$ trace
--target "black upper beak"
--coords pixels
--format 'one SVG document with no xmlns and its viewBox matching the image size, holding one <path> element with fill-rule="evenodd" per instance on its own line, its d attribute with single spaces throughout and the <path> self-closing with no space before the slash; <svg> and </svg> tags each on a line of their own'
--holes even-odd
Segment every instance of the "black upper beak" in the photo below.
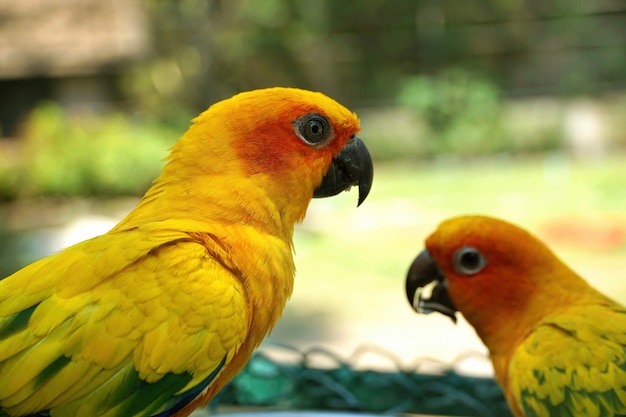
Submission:
<svg viewBox="0 0 626 417">
<path fill-rule="evenodd" d="M 447 289 L 447 283 L 439 267 L 430 254 L 428 250 L 423 250 L 414 261 L 409 269 L 406 281 L 406 294 L 410 304 L 419 313 L 427 314 L 435 311 L 443 314 L 449 317 L 456 323 L 456 316 L 455 314 L 457 310 L 449 296 Z M 423 294 L 425 288 L 433 282 L 432 291 L 429 298 Z"/>
<path fill-rule="evenodd" d="M 344 147 L 333 160 L 331 165 L 324 177 L 320 186 L 315 189 L 313 197 L 318 198 L 332 196 L 350 188 L 352 186 L 358 186 L 359 190 L 359 197 L 357 206 L 363 202 L 369 193 L 372 184 L 373 176 L 373 163 L 367 147 L 358 136 L 354 136 Z"/>
</svg>

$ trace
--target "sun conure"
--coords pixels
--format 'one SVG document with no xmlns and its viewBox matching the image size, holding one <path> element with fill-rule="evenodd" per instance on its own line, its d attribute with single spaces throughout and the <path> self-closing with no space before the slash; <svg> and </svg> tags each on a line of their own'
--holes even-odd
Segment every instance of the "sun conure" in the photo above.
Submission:
<svg viewBox="0 0 626 417">
<path fill-rule="evenodd" d="M 360 203 L 367 197 L 372 181 L 373 169 L 370 155 L 358 135 L 360 123 L 355 114 L 321 93 L 288 88 L 273 88 L 242 93 L 214 105 L 194 119 L 190 128 L 172 148 L 166 166 L 135 209 L 108 233 L 75 245 L 32 264 L 0 281 L 0 416 L 101 417 L 186 416 L 215 396 L 244 366 L 254 350 L 278 320 L 294 285 L 294 262 L 292 257 L 294 224 L 302 220 L 312 197 L 330 196 L 357 185 Z"/>
<path fill-rule="evenodd" d="M 565 264 L 540 240 L 522 229 L 503 221 L 483 216 L 463 216 L 444 221 L 435 232 L 426 239 L 426 248 L 415 260 L 410 268 L 406 282 L 406 292 L 411 305 L 420 313 L 440 312 L 456 321 L 455 312 L 461 312 L 488 348 L 496 376 L 514 415 L 520 417 L 599 417 L 626 416 L 626 308 L 595 289 Z"/>
</svg>

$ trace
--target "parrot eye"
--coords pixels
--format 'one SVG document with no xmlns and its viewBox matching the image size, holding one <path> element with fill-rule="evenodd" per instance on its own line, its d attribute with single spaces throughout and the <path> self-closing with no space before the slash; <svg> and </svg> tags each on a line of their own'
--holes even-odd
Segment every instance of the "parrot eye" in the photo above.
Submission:
<svg viewBox="0 0 626 417">
<path fill-rule="evenodd" d="M 464 246 L 453 254 L 453 261 L 455 269 L 458 273 L 465 275 L 473 275 L 481 271 L 486 265 L 487 261 L 483 255 L 477 249 L 468 246 Z"/>
<path fill-rule="evenodd" d="M 295 121 L 295 125 L 298 134 L 306 143 L 313 145 L 321 143 L 330 136 L 331 130 L 330 122 L 323 116 L 316 113 L 311 113 Z"/>
</svg>

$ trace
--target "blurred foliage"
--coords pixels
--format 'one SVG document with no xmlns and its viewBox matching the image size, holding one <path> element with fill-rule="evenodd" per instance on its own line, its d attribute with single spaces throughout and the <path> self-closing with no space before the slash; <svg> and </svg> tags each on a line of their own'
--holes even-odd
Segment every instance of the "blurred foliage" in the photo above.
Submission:
<svg viewBox="0 0 626 417">
<path fill-rule="evenodd" d="M 562 113 L 552 112 L 549 117 L 526 117 L 505 107 L 511 98 L 553 95 L 558 98 L 572 98 L 625 88 L 626 80 L 623 69 L 626 65 L 626 3 L 614 0 L 591 3 L 583 0 L 529 0 L 471 0 L 463 2 L 448 0 L 399 0 L 391 4 L 378 0 L 355 0 L 347 3 L 324 0 L 270 0 L 254 3 L 250 0 L 162 0 L 145 2 L 152 26 L 154 56 L 126 77 L 123 88 L 134 97 L 139 108 L 151 116 L 183 128 L 189 116 L 204 110 L 210 104 L 240 91 L 277 85 L 292 86 L 322 91 L 354 110 L 388 108 L 400 103 L 415 114 L 400 113 L 402 127 L 413 130 L 412 134 L 382 128 L 367 138 L 377 159 L 391 159 L 411 155 L 417 159 L 441 153 L 488 154 L 499 152 L 535 152 L 563 148 Z M 395 123 L 398 115 L 390 115 Z"/>
<path fill-rule="evenodd" d="M 162 126 L 136 123 L 119 114 L 111 114 L 107 116 L 91 116 L 71 117 L 57 104 L 45 103 L 36 108 L 25 125 L 25 130 L 18 146 L 17 159 L 6 165 L 0 163 L 0 199 L 46 195 L 74 196 L 81 195 L 96 195 L 100 196 L 126 194 L 131 195 L 140 194 L 145 191 L 160 172 L 167 149 L 178 136 Z"/>
<path fill-rule="evenodd" d="M 474 72 L 458 68 L 450 68 L 436 75 L 422 75 L 407 78 L 396 99 L 397 106 L 375 107 L 359 111 L 363 122 L 363 134 L 374 157 L 379 160 L 418 159 L 455 155 L 471 157 L 499 154 L 512 154 L 521 155 L 563 149 L 565 144 L 563 127 L 565 111 L 565 102 L 553 99 L 535 100 L 516 100 L 504 98 L 500 89 L 489 79 Z"/>
<path fill-rule="evenodd" d="M 399 103 L 411 108 L 419 114 L 427 127 L 426 139 L 427 143 L 425 151 L 427 155 L 457 154 L 464 155 L 472 155 L 496 153 L 506 149 L 503 130 L 501 109 L 503 104 L 497 87 L 487 79 L 479 77 L 465 70 L 454 69 L 442 72 L 438 77 L 420 76 L 409 78 L 398 96 Z"/>
<path fill-rule="evenodd" d="M 194 114 L 213 102 L 244 90 L 277 85 L 294 86 L 323 91 L 351 107 L 391 102 L 406 86 L 407 82 L 417 76 L 438 75 L 450 68 L 459 68 L 484 75 L 505 95 L 565 95 L 592 94 L 624 87 L 626 83 L 623 69 L 626 65 L 626 4 L 619 0 L 604 0 L 600 2 L 551 0 L 472 0 L 460 2 L 451 0 L 398 0 L 391 4 L 378 0 L 331 1 L 269 0 L 254 3 L 250 0 L 145 0 L 151 23 L 154 48 L 153 58 L 126 79 L 125 87 L 155 115 L 171 117 L 172 111 L 165 100 L 176 99 L 177 107 Z"/>
</svg>

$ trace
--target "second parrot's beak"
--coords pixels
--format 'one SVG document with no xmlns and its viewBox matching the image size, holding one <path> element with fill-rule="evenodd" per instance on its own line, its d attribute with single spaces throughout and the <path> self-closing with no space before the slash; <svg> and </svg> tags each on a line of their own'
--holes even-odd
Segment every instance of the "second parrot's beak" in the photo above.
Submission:
<svg viewBox="0 0 626 417">
<path fill-rule="evenodd" d="M 315 189 L 313 197 L 319 198 L 332 196 L 349 189 L 353 186 L 358 186 L 359 190 L 358 206 L 364 201 L 370 191 L 373 179 L 373 163 L 367 147 L 358 136 L 354 136 L 344 147 L 333 160 L 331 165 L 324 177 L 320 186 Z"/>
<path fill-rule="evenodd" d="M 427 314 L 433 312 L 439 312 L 451 318 L 456 323 L 456 316 L 455 314 L 457 310 L 449 296 L 447 288 L 447 283 L 439 267 L 430 254 L 428 250 L 424 249 L 416 258 L 409 269 L 406 281 L 406 292 L 409 302 L 414 309 L 419 313 Z M 430 297 L 426 292 L 430 289 Z"/>
</svg>

